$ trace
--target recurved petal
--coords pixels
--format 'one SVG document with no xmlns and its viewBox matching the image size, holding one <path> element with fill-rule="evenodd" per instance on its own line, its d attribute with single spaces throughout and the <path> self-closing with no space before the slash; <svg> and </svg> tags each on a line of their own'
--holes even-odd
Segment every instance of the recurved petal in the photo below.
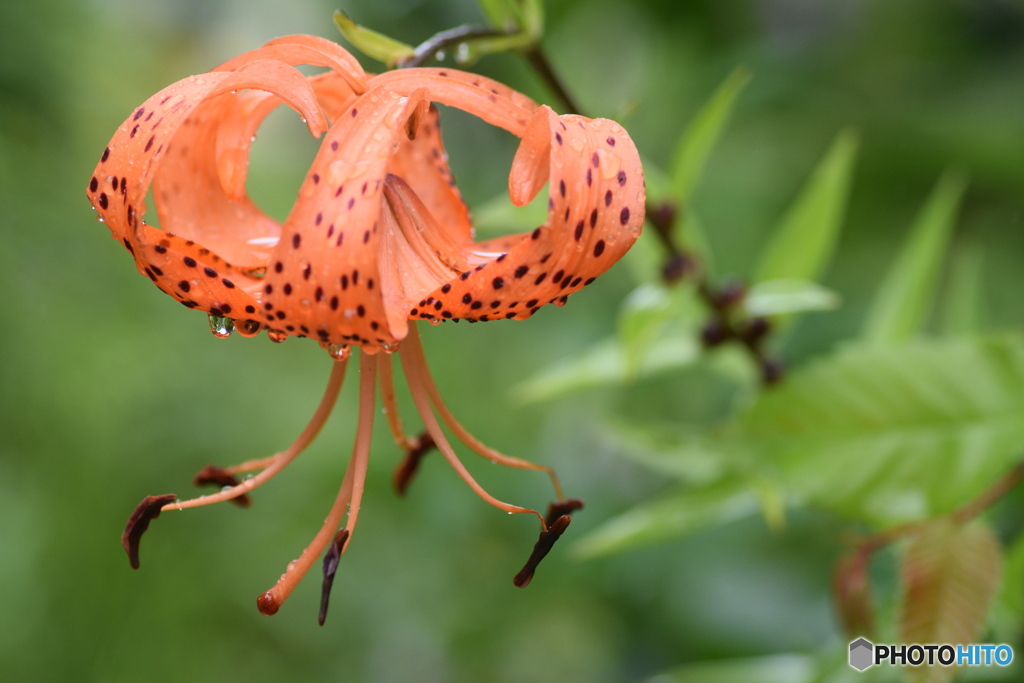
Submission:
<svg viewBox="0 0 1024 683">
<path fill-rule="evenodd" d="M 276 38 L 255 49 L 237 56 L 215 68 L 211 71 L 232 71 L 249 62 L 259 59 L 273 59 L 294 66 L 302 64 L 330 68 L 345 80 L 350 87 L 358 93 L 365 92 L 367 76 L 358 62 L 350 53 L 336 43 L 317 36 L 298 34 Z"/>
<path fill-rule="evenodd" d="M 264 321 L 275 330 L 310 336 L 331 344 L 358 344 L 371 354 L 381 346 L 402 339 L 407 332 L 404 316 L 387 318 L 379 264 L 382 234 L 392 226 L 384 226 L 382 192 L 394 149 L 407 134 L 407 121 L 424 104 L 423 90 L 412 92 L 408 98 L 385 87 L 373 87 L 340 116 L 325 138 L 305 180 L 267 272 L 262 296 Z"/>
<path fill-rule="evenodd" d="M 527 318 L 547 303 L 562 303 L 565 297 L 585 286 L 615 263 L 639 236 L 644 219 L 645 189 L 639 154 L 625 131 L 612 121 L 574 116 L 558 116 L 544 105 L 536 111 L 514 162 L 509 185 L 521 200 L 531 198 L 544 174 L 530 164 L 548 163 L 549 187 L 549 209 L 547 222 L 509 248 L 506 254 L 460 275 L 431 294 L 447 317 L 489 320 L 500 318 Z M 546 126 L 549 134 L 546 141 L 534 133 Z M 428 317 L 418 310 L 413 317 Z"/>
<path fill-rule="evenodd" d="M 372 77 L 369 82 L 370 87 L 386 86 L 396 92 L 407 95 L 420 88 L 426 88 L 430 93 L 430 100 L 467 111 L 491 124 L 505 129 L 518 137 L 522 136 L 531 115 L 537 106 L 530 98 L 494 80 L 481 76 L 456 70 L 429 68 L 410 68 L 394 70 Z"/>
<path fill-rule="evenodd" d="M 220 182 L 228 198 L 234 202 L 244 199 L 250 150 L 258 129 L 267 115 L 284 102 L 275 94 L 263 91 L 247 91 L 224 103 L 218 116 L 211 119 L 211 123 L 216 127 L 216 164 Z M 308 78 L 309 82 L 326 117 L 330 120 L 336 119 L 351 103 L 355 94 L 346 81 L 335 72 L 331 71 Z"/>
<path fill-rule="evenodd" d="M 455 185 L 455 179 L 448 164 L 448 158 L 441 135 L 439 113 L 435 106 L 428 106 L 425 89 L 422 108 L 409 119 L 409 133 L 414 137 L 401 136 L 398 148 L 390 163 L 389 172 L 401 178 L 409 185 L 423 203 L 440 228 L 448 234 L 449 238 L 469 248 L 472 242 L 473 232 L 469 211 Z"/>
<path fill-rule="evenodd" d="M 245 88 L 259 88 L 275 92 L 307 118 L 313 130 L 326 126 L 314 95 L 300 72 L 280 62 L 261 60 L 246 65 L 233 72 L 213 73 L 188 78 L 171 85 L 149 99 L 124 122 L 112 139 L 95 170 L 87 194 L 115 239 L 119 239 L 136 259 L 137 267 L 165 291 L 190 307 L 234 316 L 256 306 L 247 290 L 255 286 L 255 279 L 227 263 L 225 255 L 214 253 L 205 241 L 231 226 L 211 225 L 209 215 L 196 208 L 188 212 L 188 201 L 198 205 L 224 196 L 214 176 L 212 194 L 168 198 L 182 207 L 163 231 L 144 224 L 146 194 L 153 177 L 159 175 L 169 154 L 188 156 L 188 134 L 179 136 L 186 122 L 205 101 Z M 252 215 L 217 213 L 212 214 L 221 219 L 248 222 Z M 213 174 L 212 160 L 195 168 Z"/>
</svg>

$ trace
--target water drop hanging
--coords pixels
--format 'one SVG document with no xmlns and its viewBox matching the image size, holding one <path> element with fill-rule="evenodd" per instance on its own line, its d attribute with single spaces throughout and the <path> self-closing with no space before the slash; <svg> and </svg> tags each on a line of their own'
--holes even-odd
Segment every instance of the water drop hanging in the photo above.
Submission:
<svg viewBox="0 0 1024 683">
<path fill-rule="evenodd" d="M 226 338 L 230 336 L 235 329 L 233 319 L 228 317 L 209 314 L 208 319 L 211 332 L 218 338 Z"/>
</svg>

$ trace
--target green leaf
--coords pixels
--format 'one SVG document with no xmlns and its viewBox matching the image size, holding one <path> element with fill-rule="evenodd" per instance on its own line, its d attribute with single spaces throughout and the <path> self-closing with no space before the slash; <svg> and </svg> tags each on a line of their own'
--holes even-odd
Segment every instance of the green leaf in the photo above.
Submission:
<svg viewBox="0 0 1024 683">
<path fill-rule="evenodd" d="M 998 541 L 988 526 L 980 523 L 960 524 L 944 518 L 930 522 L 907 546 L 901 563 L 902 587 L 902 604 L 899 643 L 937 643 L 966 644 L 977 643 L 981 638 L 989 607 L 999 585 L 1002 566 L 1002 554 Z M 951 680 L 957 672 L 953 667 L 923 666 L 908 669 L 908 679 L 917 683 L 943 683 Z"/>
<path fill-rule="evenodd" d="M 958 172 L 950 171 L 943 175 L 913 224 L 909 237 L 885 278 L 869 312 L 863 336 L 871 343 L 882 344 L 905 340 L 918 333 L 925 323 L 935 296 L 940 269 L 946 254 L 959 205 L 966 186 L 966 178 Z"/>
<path fill-rule="evenodd" d="M 1016 623 L 1024 622 L 1024 581 L 1019 580 L 1019 577 L 1024 577 L 1024 534 L 1020 534 L 1006 553 L 1005 572 L 1006 577 L 1018 577 L 1014 579 L 1005 581 L 1003 585 L 1001 600 L 1014 614 Z"/>
<path fill-rule="evenodd" d="M 336 10 L 333 16 L 336 24 L 346 39 L 355 47 L 368 56 L 384 63 L 390 67 L 401 61 L 415 56 L 415 49 L 411 46 L 355 23 L 342 10 Z"/>
<path fill-rule="evenodd" d="M 755 449 L 755 460 L 775 470 L 775 477 L 797 498 L 847 515 L 883 523 L 924 518 L 951 511 L 979 493 L 1018 460 L 1024 440 L 1024 337 L 1017 334 L 974 340 L 961 339 L 910 343 L 897 347 L 851 347 L 793 372 L 782 385 L 762 393 L 721 446 L 726 451 L 741 448 Z"/>
<path fill-rule="evenodd" d="M 983 290 L 983 265 L 982 250 L 976 246 L 968 246 L 954 252 L 951 276 L 946 300 L 942 309 L 942 328 L 945 333 L 951 335 L 965 335 L 976 334 L 984 329 L 983 309 L 985 301 Z"/>
<path fill-rule="evenodd" d="M 835 292 L 808 280 L 790 279 L 762 281 L 749 289 L 743 303 L 746 312 L 752 316 L 762 316 L 797 313 L 835 309 L 839 306 L 840 298 Z"/>
<path fill-rule="evenodd" d="M 694 330 L 686 330 L 681 332 L 667 333 L 649 348 L 637 367 L 630 368 L 625 354 L 616 338 L 608 338 L 573 356 L 556 363 L 513 388 L 511 394 L 520 404 L 550 400 L 583 390 L 612 385 L 620 385 L 632 380 L 691 364 L 700 357 L 700 349 Z"/>
<path fill-rule="evenodd" d="M 479 5 L 487 18 L 489 23 L 494 29 L 512 34 L 522 32 L 534 40 L 541 36 L 543 28 L 543 0 L 478 0 Z"/>
<path fill-rule="evenodd" d="M 664 683 L 812 683 L 819 665 L 811 656 L 796 654 L 780 654 L 761 657 L 729 659 L 693 663 L 665 672 L 650 680 Z"/>
<path fill-rule="evenodd" d="M 727 463 L 720 452 L 700 434 L 675 422 L 619 420 L 612 418 L 601 425 L 601 434 L 626 457 L 653 471 L 695 484 L 707 484 L 722 477 Z"/>
<path fill-rule="evenodd" d="M 747 483 L 737 479 L 728 479 L 703 489 L 679 491 L 651 502 L 638 506 L 607 522 L 574 545 L 574 553 L 583 558 L 590 558 L 622 552 L 627 549 L 677 538 L 748 516 L 758 511 L 758 500 Z"/>
<path fill-rule="evenodd" d="M 627 377 L 635 376 L 649 350 L 663 335 L 665 329 L 670 323 L 679 322 L 695 326 L 703 313 L 692 287 L 669 288 L 659 283 L 642 285 L 636 289 L 626 298 L 620 310 L 618 324 L 618 335 L 626 366 Z"/>
<path fill-rule="evenodd" d="M 752 76 L 746 67 L 740 66 L 735 69 L 718 88 L 710 99 L 696 115 L 678 142 L 674 154 L 671 175 L 671 187 L 672 197 L 683 205 L 688 203 L 692 192 L 708 158 L 728 120 L 738 96 Z"/>
<path fill-rule="evenodd" d="M 546 222 L 548 213 L 547 198 L 541 193 L 525 206 L 519 207 L 513 205 L 507 193 L 502 193 L 473 208 L 473 223 L 478 233 L 483 236 L 495 236 L 521 232 L 529 232 Z"/>
<path fill-rule="evenodd" d="M 817 280 L 831 259 L 841 227 L 852 182 L 852 175 L 858 144 L 858 136 L 852 130 L 843 130 L 781 220 L 761 259 L 754 278 L 755 282 L 779 279 L 794 279 Z"/>
</svg>

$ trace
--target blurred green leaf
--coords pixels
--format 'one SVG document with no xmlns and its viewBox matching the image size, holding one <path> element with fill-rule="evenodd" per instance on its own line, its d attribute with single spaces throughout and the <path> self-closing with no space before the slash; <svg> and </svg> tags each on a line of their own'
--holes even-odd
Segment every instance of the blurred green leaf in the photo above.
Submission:
<svg viewBox="0 0 1024 683">
<path fill-rule="evenodd" d="M 654 471 L 687 481 L 692 484 L 708 483 L 721 477 L 726 463 L 720 452 L 708 443 L 703 435 L 673 422 L 633 421 L 612 419 L 601 425 L 602 434 L 628 458 Z"/>
<path fill-rule="evenodd" d="M 841 302 L 837 293 L 809 280 L 791 279 L 782 279 L 760 282 L 750 288 L 742 304 L 750 316 L 762 316 L 797 313 L 836 309 Z"/>
<path fill-rule="evenodd" d="M 1020 444 L 1024 442 L 1024 338 L 1015 334 L 986 339 L 919 342 L 896 347 L 853 347 L 793 372 L 782 385 L 762 394 L 740 421 L 722 449 L 750 448 L 759 450 L 758 460 L 777 469 L 781 482 L 797 497 L 844 514 L 881 522 L 918 519 L 948 512 L 980 492 L 1019 458 Z"/>
<path fill-rule="evenodd" d="M 1008 580 L 1003 583 L 1001 601 L 1012 610 L 1018 623 L 1024 622 L 1024 581 L 1018 580 Z M 1024 534 L 1020 534 L 1007 551 L 1004 569 L 1005 577 L 1024 577 Z"/>
<path fill-rule="evenodd" d="M 618 324 L 618 336 L 625 361 L 627 377 L 634 377 L 651 347 L 660 339 L 667 325 L 680 322 L 688 326 L 697 324 L 702 312 L 692 287 L 677 287 L 669 288 L 659 283 L 641 285 L 628 296 L 620 309 Z"/>
<path fill-rule="evenodd" d="M 936 294 L 940 268 L 946 256 L 959 205 L 966 186 L 966 178 L 960 173 L 948 170 L 942 177 L 916 218 L 903 248 L 890 268 L 874 300 L 865 325 L 864 336 L 871 343 L 880 344 L 896 342 L 908 339 L 920 331 L 926 321 Z"/>
<path fill-rule="evenodd" d="M 411 58 L 415 56 L 415 49 L 411 46 L 355 23 L 342 10 L 336 10 L 333 16 L 336 24 L 346 39 L 355 47 L 368 56 L 382 62 L 391 67 L 402 60 Z"/>
<path fill-rule="evenodd" d="M 497 30 L 510 31 L 518 30 L 521 26 L 522 14 L 520 3 L 515 0 L 477 0 L 480 7 L 491 26 Z"/>
<path fill-rule="evenodd" d="M 681 137 L 674 152 L 671 175 L 671 189 L 672 197 L 683 205 L 688 203 L 692 192 L 708 158 L 728 120 L 738 95 L 750 80 L 751 74 L 746 67 L 740 66 L 735 69 L 718 88 L 709 100 L 695 116 Z"/>
<path fill-rule="evenodd" d="M 764 252 L 754 278 L 755 283 L 778 279 L 795 279 L 818 280 L 831 258 L 840 231 L 852 182 L 852 175 L 858 144 L 858 136 L 852 130 L 844 130 L 839 135 L 781 220 Z"/>
<path fill-rule="evenodd" d="M 457 63 L 463 67 L 471 65 L 486 55 L 525 49 L 535 44 L 536 40 L 535 36 L 525 31 L 521 31 L 504 35 L 470 37 L 458 43 L 454 50 L 454 56 Z"/>
<path fill-rule="evenodd" d="M 520 207 L 513 205 L 507 193 L 500 193 L 491 199 L 474 207 L 472 211 L 474 227 L 482 237 L 495 236 L 521 232 L 529 232 L 546 222 L 548 212 L 547 197 L 540 193 L 527 205 Z"/>
<path fill-rule="evenodd" d="M 951 335 L 965 335 L 976 334 L 984 329 L 983 307 L 984 303 L 983 280 L 983 266 L 982 249 L 973 245 L 954 251 L 952 269 L 947 296 L 942 311 L 942 328 L 945 333 Z"/>
<path fill-rule="evenodd" d="M 764 657 L 729 659 L 695 663 L 676 668 L 658 675 L 652 682 L 665 683 L 812 683 L 819 664 L 811 656 L 796 654 L 778 654 Z"/>
<path fill-rule="evenodd" d="M 670 540 L 733 521 L 757 512 L 758 500 L 748 484 L 740 479 L 728 479 L 701 489 L 688 489 L 672 493 L 651 502 L 640 505 L 605 523 L 576 544 L 573 549 L 577 555 L 586 559 L 620 552 L 640 546 Z"/>
<path fill-rule="evenodd" d="M 663 336 L 649 348 L 633 372 L 629 367 L 626 357 L 617 338 L 608 338 L 575 355 L 552 365 L 512 389 L 511 394 L 515 400 L 524 403 L 552 400 L 578 391 L 611 385 L 619 385 L 634 379 L 685 366 L 695 362 L 700 356 L 700 348 L 693 330 L 676 331 Z"/>
<path fill-rule="evenodd" d="M 981 638 L 989 607 L 999 585 L 1002 568 L 1002 555 L 998 540 L 989 527 L 979 522 L 960 524 L 943 517 L 928 523 L 924 530 L 911 540 L 904 553 L 901 564 L 902 586 L 902 608 L 899 642 L 967 644 L 977 643 Z M 918 683 L 944 683 L 951 680 L 958 671 L 952 667 L 933 666 L 908 668 L 908 680 Z"/>
<path fill-rule="evenodd" d="M 456 52 L 456 58 L 462 63 L 468 63 L 485 54 L 524 48 L 536 43 L 543 34 L 544 13 L 542 0 L 477 0 L 489 23 L 495 30 L 504 32 L 508 35 L 472 39 L 461 45 Z"/>
</svg>

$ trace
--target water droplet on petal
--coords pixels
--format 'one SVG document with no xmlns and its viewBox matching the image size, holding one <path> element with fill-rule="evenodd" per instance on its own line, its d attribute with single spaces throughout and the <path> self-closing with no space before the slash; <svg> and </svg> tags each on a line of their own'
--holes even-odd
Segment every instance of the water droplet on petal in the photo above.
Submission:
<svg viewBox="0 0 1024 683">
<path fill-rule="evenodd" d="M 237 320 L 235 323 L 235 331 L 244 337 L 252 337 L 258 334 L 260 330 L 260 323 L 255 320 Z"/>
<path fill-rule="evenodd" d="M 434 318 L 429 321 L 431 325 L 439 325 L 442 321 L 443 320 L 436 318 Z"/>
<path fill-rule="evenodd" d="M 336 361 L 341 361 L 347 359 L 350 355 L 351 351 L 349 346 L 345 344 L 331 344 L 327 349 L 330 356 Z"/>
<path fill-rule="evenodd" d="M 381 344 L 381 350 L 388 354 L 392 354 L 399 350 L 400 342 L 395 342 Z"/>
<path fill-rule="evenodd" d="M 276 330 L 268 330 L 267 334 L 271 341 L 278 343 L 282 343 L 287 339 L 288 335 L 287 333 L 282 331 Z"/>
<path fill-rule="evenodd" d="M 230 336 L 234 330 L 234 320 L 228 317 L 209 314 L 208 319 L 211 332 L 218 338 L 226 338 Z"/>
</svg>

